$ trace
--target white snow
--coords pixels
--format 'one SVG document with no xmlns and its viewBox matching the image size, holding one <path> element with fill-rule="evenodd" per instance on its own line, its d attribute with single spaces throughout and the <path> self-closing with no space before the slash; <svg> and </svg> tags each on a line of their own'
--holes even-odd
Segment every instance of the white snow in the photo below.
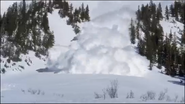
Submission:
<svg viewBox="0 0 185 104">
<path fill-rule="evenodd" d="M 75 35 L 76 37 L 76 35 L 73 30 L 71 26 L 70 25 L 66 25 L 66 18 L 62 19 L 61 18 L 58 14 L 58 10 L 56 10 L 52 12 L 54 13 L 50 14 L 50 13 L 48 14 L 49 24 L 51 31 L 55 32 L 54 33 L 55 39 L 55 45 L 59 46 L 60 45 L 64 46 L 68 46 L 73 38 Z"/>
<path fill-rule="evenodd" d="M 42 73 L 36 73 L 31 72 L 33 73 L 19 75 L 12 77 L 2 77 L 1 88 L 1 102 L 4 103 L 29 103 L 27 102 L 33 103 L 66 102 L 68 103 L 73 102 L 111 102 L 144 102 L 140 97 L 145 94 L 149 91 L 155 92 L 155 100 L 147 100 L 146 102 L 175 102 L 175 96 L 178 95 L 177 102 L 181 101 L 182 97 L 184 97 L 184 85 L 176 85 L 169 81 L 178 82 L 178 79 L 171 78 L 158 73 L 151 72 L 145 77 L 132 77 L 128 76 L 108 75 L 104 75 L 82 74 L 64 74 Z M 110 99 L 107 94 L 105 99 L 101 98 L 96 100 L 94 93 L 103 94 L 102 90 L 106 89 L 110 84 L 112 80 L 118 80 L 118 98 Z M 168 91 L 164 99 L 162 101 L 158 100 L 160 92 L 165 90 L 166 88 Z M 131 90 L 134 94 L 134 99 L 127 99 L 126 96 Z M 167 101 L 168 95 L 171 101 Z"/>
<path fill-rule="evenodd" d="M 118 26 L 113 25 L 113 29 L 111 29 L 104 27 L 96 27 L 93 25 L 87 23 L 85 26 L 86 26 L 83 31 L 83 34 L 80 34 L 77 41 L 72 43 L 70 48 L 68 52 L 63 55 L 62 53 L 62 58 L 59 57 L 58 61 L 56 61 L 56 66 L 53 67 L 56 67 L 62 70 L 67 70 L 67 72 L 77 74 L 75 73 L 82 74 L 111 74 L 128 75 L 141 76 L 147 72 L 148 62 L 145 58 L 136 53 L 136 51 L 132 45 L 130 43 L 129 37 L 118 31 L 117 28 L 121 28 Z"/>
<path fill-rule="evenodd" d="M 182 32 L 184 27 L 185 26 L 181 23 L 175 20 L 175 18 L 169 18 L 169 20 L 162 19 L 164 20 L 160 21 L 161 26 L 163 27 L 164 35 L 164 36 L 168 35 L 169 37 L 170 32 L 174 35 L 172 37 L 174 38 L 175 37 L 177 42 L 180 43 L 181 43 L 181 40 L 178 40 L 182 37 L 181 36 L 180 32 Z M 179 48 L 180 46 L 180 44 L 176 44 L 178 45 Z"/>
<path fill-rule="evenodd" d="M 58 10 L 54 11 L 53 14 L 49 14 L 49 22 L 51 30 L 54 31 L 56 43 L 54 47 L 49 50 L 50 55 L 46 62 L 40 60 L 34 56 L 32 52 L 28 55 L 31 59 L 33 63 L 31 66 L 27 66 L 20 62 L 20 65 L 25 66 L 25 70 L 21 73 L 8 71 L 7 73 L 1 76 L 1 103 L 21 103 L 58 102 L 110 102 L 153 102 L 178 102 L 183 101 L 184 95 L 184 85 L 180 83 L 179 79 L 170 77 L 159 73 L 159 70 L 155 66 L 153 71 L 148 70 L 149 61 L 144 57 L 140 56 L 136 51 L 135 46 L 130 43 L 130 39 L 128 33 L 128 28 L 131 18 L 135 18 L 135 11 L 139 4 L 145 3 L 147 2 L 130 2 L 126 1 L 120 2 L 116 1 L 116 2 L 89 1 L 84 3 L 89 5 L 91 11 L 90 14 L 92 18 L 92 22 L 80 24 L 83 32 L 77 36 L 77 41 L 70 42 L 77 35 L 75 35 L 71 26 L 66 25 L 66 19 L 61 19 L 58 14 Z M 118 80 L 118 98 L 112 99 L 106 95 L 106 98 L 95 99 L 94 93 L 103 94 L 103 90 L 109 86 L 111 80 Z M 155 99 L 152 100 L 142 101 L 141 96 L 147 93 L 147 91 L 151 91 L 155 93 Z M 172 24 L 167 21 L 161 21 L 165 32 L 169 32 L 168 25 L 173 26 Z M 165 89 L 169 90 L 163 100 L 158 100 L 161 91 L 164 91 Z M 130 99 L 126 99 L 127 95 L 131 90 L 134 94 L 134 98 Z M 71 1 L 77 8 L 82 2 Z M 166 2 L 161 2 L 163 6 Z M 177 24 L 177 26 L 181 26 L 181 24 Z M 175 98 L 176 94 L 179 98 Z"/>
</svg>

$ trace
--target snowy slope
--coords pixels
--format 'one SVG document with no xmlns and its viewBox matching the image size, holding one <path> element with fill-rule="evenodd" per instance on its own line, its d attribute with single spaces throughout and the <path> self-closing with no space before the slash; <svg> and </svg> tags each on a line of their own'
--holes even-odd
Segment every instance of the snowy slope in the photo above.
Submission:
<svg viewBox="0 0 185 104">
<path fill-rule="evenodd" d="M 161 27 L 162 25 L 165 36 L 170 34 L 170 32 L 175 35 L 171 36 L 174 38 L 176 38 L 178 48 L 179 46 L 180 48 L 181 39 L 180 41 L 181 37 L 181 34 L 183 30 L 184 26 L 183 24 L 175 20 L 175 18 L 171 18 L 168 20 L 162 19 L 164 20 L 160 21 Z"/>
<path fill-rule="evenodd" d="M 50 61 L 51 60 L 55 60 L 55 57 L 57 57 L 57 53 L 59 57 L 61 52 L 66 52 L 64 51 L 68 50 L 68 46 L 69 46 L 71 41 L 76 34 L 73 32 L 73 28 L 71 26 L 67 25 L 66 24 L 66 18 L 62 19 L 60 17 L 58 14 L 58 10 L 55 10 L 52 14 L 48 13 L 49 23 L 51 31 L 53 31 L 55 36 L 55 43 L 54 47 L 52 47 L 49 51 L 51 57 L 54 53 L 55 55 L 56 56 L 51 58 L 50 56 Z M 41 63 L 42 67 L 45 67 L 45 65 L 47 62 L 47 61 L 46 57 L 42 57 L 41 59 L 38 59 L 33 52 L 29 52 L 29 54 L 27 55 L 21 55 L 21 57 L 22 61 L 18 62 L 17 61 L 15 65 L 14 66 L 14 62 L 7 63 L 9 62 L 5 61 L 8 59 L 6 58 L 1 57 L 1 69 L 6 68 L 6 71 L 12 73 L 19 73 L 28 69 L 28 66 L 29 68 L 33 70 L 31 67 L 32 67 L 37 66 L 38 62 Z M 18 2 L 16 1 L 2 1 L 1 4 L 2 5 L 1 14 L 3 14 L 8 8 L 11 5 L 15 2 Z M 6 64 L 8 67 L 7 69 L 5 66 Z M 28 4 L 31 1 L 27 1 Z M 33 62 L 37 62 L 36 64 Z M 39 66 L 37 69 L 40 68 Z M 21 67 L 23 66 L 24 68 Z"/>
<path fill-rule="evenodd" d="M 17 61 L 15 65 L 15 62 L 11 62 L 9 63 L 7 62 L 7 58 L 3 58 L 1 55 L 0 59 L 1 57 L 1 62 L 0 67 L 1 65 L 1 71 L 4 67 L 5 68 L 9 75 L 10 74 L 17 74 L 22 72 L 26 70 L 24 69 L 34 69 L 38 67 L 38 68 L 43 67 L 45 66 L 46 62 L 45 63 L 46 59 L 45 57 L 41 57 L 41 59 L 40 59 L 36 57 L 35 56 L 34 52 L 31 51 L 27 54 L 29 55 L 22 55 L 20 56 L 22 60 L 23 61 L 18 62 Z M 19 1 L 1 1 L 1 15 L 3 15 L 3 13 L 7 11 L 8 7 L 12 5 L 12 4 L 16 2 L 21 2 Z M 26 3 L 32 2 L 30 1 L 26 1 Z M 40 63 L 39 65 L 37 64 Z"/>
<path fill-rule="evenodd" d="M 179 79 L 170 77 L 159 73 L 157 68 L 154 67 L 154 71 L 148 71 L 148 60 L 137 53 L 134 45 L 131 45 L 128 33 L 128 27 L 131 18 L 134 18 L 137 5 L 144 3 L 142 2 L 134 3 L 135 6 L 131 6 L 133 2 L 93 2 L 88 1 L 84 4 L 89 4 L 91 12 L 92 22 L 81 24 L 82 32 L 78 37 L 77 35 L 78 40 L 71 42 L 74 36 L 76 36 L 73 32 L 71 27 L 66 25 L 66 20 L 61 20 L 56 11 L 49 15 L 49 20 L 50 28 L 54 31 L 56 42 L 55 46 L 50 51 L 50 55 L 46 62 L 40 60 L 34 57 L 34 55 L 28 55 L 32 57 L 33 63 L 31 66 L 27 66 L 25 70 L 21 73 L 9 72 L 4 75 L 1 75 L 1 102 L 19 102 L 29 102 L 33 103 L 44 102 L 113 102 L 179 102 L 183 101 L 184 95 L 184 85 L 179 83 Z M 118 80 L 118 98 L 112 99 L 106 95 L 105 99 L 102 98 L 98 99 L 95 98 L 95 92 L 101 95 L 103 94 L 103 90 L 109 86 L 111 80 Z M 156 98 L 150 101 L 147 97 L 147 91 L 152 91 Z M 169 89 L 163 100 L 158 100 L 161 94 L 159 94 L 166 89 Z M 128 99 L 127 94 L 132 90 L 134 94 L 134 98 Z M 82 3 L 73 1 L 74 5 L 78 7 Z M 169 25 L 167 21 L 161 21 L 164 22 L 164 26 Z M 169 31 L 167 27 L 166 28 L 165 32 Z M 38 70 L 42 70 L 42 72 L 37 72 Z M 48 70 L 43 68 L 48 67 Z M 177 94 L 178 98 L 175 98 Z M 146 101 L 142 100 L 146 98 Z"/>
</svg>

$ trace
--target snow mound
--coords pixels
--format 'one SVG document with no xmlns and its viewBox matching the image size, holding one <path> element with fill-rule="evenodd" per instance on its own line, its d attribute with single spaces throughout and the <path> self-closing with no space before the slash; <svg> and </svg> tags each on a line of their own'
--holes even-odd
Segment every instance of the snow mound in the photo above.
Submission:
<svg viewBox="0 0 185 104">
<path fill-rule="evenodd" d="M 55 63 L 51 64 L 48 65 L 49 69 L 56 68 L 62 71 L 74 74 L 110 74 L 123 75 L 140 76 L 144 75 L 147 71 L 148 67 L 148 61 L 137 53 L 136 50 L 130 43 L 129 37 L 127 35 L 129 34 L 122 34 L 122 33 L 118 31 L 118 25 L 112 25 L 112 29 L 105 27 L 97 27 L 92 23 L 87 23 L 85 27 L 84 29 L 83 27 L 83 33 L 78 36 L 78 40 L 74 42 L 70 45 L 69 50 L 65 53 L 67 54 L 61 54 L 60 56 Z"/>
</svg>

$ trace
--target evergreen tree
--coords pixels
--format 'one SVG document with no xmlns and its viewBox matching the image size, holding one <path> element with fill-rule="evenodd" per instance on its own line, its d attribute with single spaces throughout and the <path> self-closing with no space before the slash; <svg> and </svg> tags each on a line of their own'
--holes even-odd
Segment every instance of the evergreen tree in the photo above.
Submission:
<svg viewBox="0 0 185 104">
<path fill-rule="evenodd" d="M 169 20 L 169 13 L 168 6 L 166 6 L 165 11 L 165 15 L 167 20 Z"/>
<path fill-rule="evenodd" d="M 171 64 L 170 66 L 171 58 L 171 54 L 170 49 L 171 51 L 170 46 L 170 42 L 168 38 L 167 37 L 166 35 L 165 44 L 165 48 L 166 52 L 165 50 L 166 57 L 165 62 L 165 70 L 167 75 L 170 75 L 170 70 Z"/>
<path fill-rule="evenodd" d="M 145 46 L 143 40 L 139 38 L 137 46 L 138 50 L 138 53 L 143 56 L 145 55 L 144 50 L 145 50 Z"/>
<path fill-rule="evenodd" d="M 69 19 L 67 21 L 67 25 L 70 25 L 74 23 L 73 8 L 72 3 L 69 8 L 69 14 L 68 15 Z"/>
<path fill-rule="evenodd" d="M 185 2 L 181 2 L 181 4 L 180 2 L 181 6 L 179 10 L 180 20 L 180 22 L 184 24 L 185 22 L 185 10 L 184 12 L 185 8 Z"/>
<path fill-rule="evenodd" d="M 159 27 L 156 31 L 155 33 L 156 39 L 156 51 L 158 52 L 156 52 L 158 59 L 157 57 L 158 68 L 161 68 L 163 59 L 162 56 L 163 58 L 163 30 L 162 26 L 159 25 Z"/>
<path fill-rule="evenodd" d="M 172 17 L 175 17 L 174 8 L 172 4 L 170 6 L 170 12 Z"/>
<path fill-rule="evenodd" d="M 172 66 L 170 75 L 173 76 L 175 76 L 177 73 L 177 67 L 178 69 L 177 65 L 178 67 L 177 62 L 177 53 L 178 55 L 177 51 L 178 53 L 176 40 L 176 36 L 174 33 L 174 38 L 173 39 L 171 48 L 172 50 L 171 49 L 172 53 L 172 56 L 171 54 L 172 60 L 171 66 L 172 64 Z"/>
<path fill-rule="evenodd" d="M 138 20 L 136 27 L 136 31 L 135 29 L 136 33 L 135 31 L 136 37 L 138 40 L 140 38 L 139 29 L 139 25 L 140 25 Z"/>
<path fill-rule="evenodd" d="M 64 0 L 63 5 L 63 12 L 67 17 L 70 9 L 68 2 L 67 2 Z"/>
<path fill-rule="evenodd" d="M 178 2 L 176 0 L 174 3 L 174 15 L 176 20 L 179 21 L 179 14 L 178 11 L 179 13 L 179 8 L 180 6 Z"/>
<path fill-rule="evenodd" d="M 89 10 L 89 8 L 87 4 L 85 11 L 85 19 L 86 21 L 90 21 Z"/>
<path fill-rule="evenodd" d="M 138 10 L 136 12 L 136 18 L 138 21 L 139 23 L 141 20 L 141 13 L 140 6 L 138 6 Z"/>
<path fill-rule="evenodd" d="M 150 7 L 152 18 L 156 18 L 156 4 L 154 3 L 152 2 L 154 1 L 150 2 Z"/>
<path fill-rule="evenodd" d="M 130 29 L 129 27 L 130 35 L 130 40 L 132 44 L 135 44 L 135 40 L 136 36 L 135 31 L 135 27 L 132 19 L 131 18 Z"/>
<path fill-rule="evenodd" d="M 79 8 L 80 14 L 80 18 L 82 21 L 82 23 L 85 19 L 85 10 L 83 2 L 81 8 Z"/>
<path fill-rule="evenodd" d="M 72 14 L 73 12 L 73 6 L 74 5 L 70 4 L 69 9 L 69 14 Z"/>
<path fill-rule="evenodd" d="M 159 2 L 157 10 L 157 19 L 159 20 L 163 19 L 162 10 L 161 4 Z"/>
<path fill-rule="evenodd" d="M 81 23 L 81 21 L 79 17 L 80 17 L 80 9 L 78 10 L 79 9 L 75 9 L 73 15 L 75 24 L 76 23 Z"/>
</svg>

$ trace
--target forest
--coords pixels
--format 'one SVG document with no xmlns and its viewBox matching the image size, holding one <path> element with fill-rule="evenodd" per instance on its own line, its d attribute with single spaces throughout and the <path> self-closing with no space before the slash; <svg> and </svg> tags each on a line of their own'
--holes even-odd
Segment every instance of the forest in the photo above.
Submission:
<svg viewBox="0 0 185 104">
<path fill-rule="evenodd" d="M 139 6 L 137 11 L 136 12 L 136 20 L 131 19 L 130 28 L 129 27 L 130 35 L 130 40 L 132 44 L 136 44 L 136 40 L 138 40 L 137 44 L 138 52 L 141 56 L 146 56 L 149 61 L 150 61 L 149 70 L 153 70 L 152 69 L 155 64 L 160 70 L 164 65 L 165 69 L 165 74 L 167 75 L 174 76 L 178 75 L 181 76 L 185 75 L 185 48 L 184 50 L 185 44 L 185 30 L 179 30 L 179 34 L 182 36 L 179 38 L 177 38 L 176 34 L 171 32 L 168 34 L 164 33 L 163 28 L 160 23 L 161 19 L 167 21 L 171 18 L 173 18 L 173 23 L 178 22 L 185 24 L 184 12 L 185 8 L 185 2 L 181 1 L 182 2 L 176 1 L 172 4 L 170 6 L 166 6 L 165 9 L 164 14 L 160 3 L 156 4 L 151 1 L 150 2 L 150 3 L 146 5 Z M 142 38 L 141 35 L 139 31 L 141 31 L 145 34 Z"/>
<path fill-rule="evenodd" d="M 6 58 L 7 58 L 7 63 L 14 62 L 12 66 L 16 64 L 16 62 L 18 62 L 22 61 L 20 55 L 27 55 L 29 51 L 31 51 L 35 52 L 35 56 L 39 58 L 41 58 L 41 56 L 48 56 L 48 50 L 53 46 L 55 41 L 54 38 L 54 32 L 50 30 L 48 18 L 48 13 L 52 13 L 54 10 L 58 10 L 58 15 L 62 18 L 60 19 L 67 18 L 66 24 L 71 25 L 74 30 L 74 31 L 77 35 L 80 31 L 80 27 L 79 29 L 78 23 L 89 21 L 90 21 L 89 13 L 89 9 L 88 4 L 86 7 L 82 2 L 82 5 L 78 8 L 74 8 L 73 5 L 64 0 L 51 0 L 47 1 L 39 0 L 41 1 L 36 0 L 32 0 L 29 4 L 24 0 L 23 1 L 19 3 L 17 2 L 13 3 L 7 10 L 3 15 L 0 15 L 1 43 L 0 42 L 1 46 L 0 49 L 1 57 Z M 7 71 L 3 68 L 0 72 L 4 73 Z M 27 64 L 31 63 L 31 60 L 24 60 L 28 63 Z M 5 64 L 4 65 L 5 67 L 9 67 Z M 1 59 L 0 62 L 2 61 Z"/>
</svg>

